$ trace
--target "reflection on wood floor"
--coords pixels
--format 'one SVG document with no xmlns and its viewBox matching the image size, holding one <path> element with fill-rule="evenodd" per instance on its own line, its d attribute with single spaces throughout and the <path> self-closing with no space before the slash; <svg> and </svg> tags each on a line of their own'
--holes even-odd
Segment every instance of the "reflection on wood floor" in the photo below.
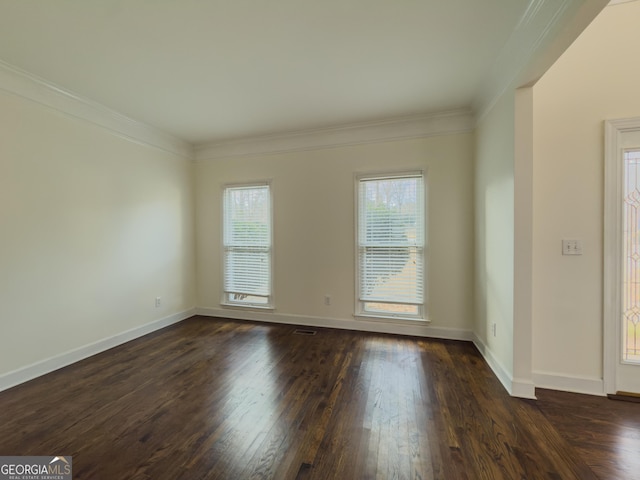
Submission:
<svg viewBox="0 0 640 480">
<path fill-rule="evenodd" d="M 313 336 L 292 334 L 297 327 L 195 317 L 12 389 L 0 394 L 0 455 L 73 455 L 74 479 L 370 479 L 551 479 L 640 478 L 640 404 L 617 402 L 603 398 L 539 390 L 539 401 L 510 398 L 471 343 L 321 329 Z"/>
</svg>

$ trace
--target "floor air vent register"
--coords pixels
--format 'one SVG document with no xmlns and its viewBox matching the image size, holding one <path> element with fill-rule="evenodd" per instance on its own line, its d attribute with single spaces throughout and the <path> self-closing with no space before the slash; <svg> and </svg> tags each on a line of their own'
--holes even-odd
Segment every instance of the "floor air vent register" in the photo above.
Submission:
<svg viewBox="0 0 640 480">
<path fill-rule="evenodd" d="M 308 329 L 295 329 L 293 333 L 297 335 L 302 335 L 311 336 L 316 335 L 317 331 Z"/>
</svg>

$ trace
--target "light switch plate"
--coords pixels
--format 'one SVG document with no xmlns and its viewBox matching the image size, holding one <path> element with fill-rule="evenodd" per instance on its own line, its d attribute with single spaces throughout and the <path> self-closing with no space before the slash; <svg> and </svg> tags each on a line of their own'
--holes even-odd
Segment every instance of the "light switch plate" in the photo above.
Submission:
<svg viewBox="0 0 640 480">
<path fill-rule="evenodd" d="M 583 251 L 582 242 L 581 240 L 573 239 L 562 239 L 562 255 L 582 255 Z"/>
</svg>

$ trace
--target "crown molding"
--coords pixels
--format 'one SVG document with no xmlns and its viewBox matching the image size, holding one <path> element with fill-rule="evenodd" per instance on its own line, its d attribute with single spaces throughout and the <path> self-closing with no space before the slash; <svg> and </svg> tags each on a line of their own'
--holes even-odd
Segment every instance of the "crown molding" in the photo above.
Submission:
<svg viewBox="0 0 640 480">
<path fill-rule="evenodd" d="M 102 127 L 117 136 L 136 143 L 151 146 L 182 157 L 193 158 L 193 149 L 190 144 L 173 136 L 144 123 L 132 119 L 105 106 L 64 89 L 39 77 L 0 60 L 0 90 L 10 93 L 58 111 L 68 116 Z"/>
<path fill-rule="evenodd" d="M 212 160 L 222 158 L 311 150 L 381 142 L 469 132 L 473 130 L 474 124 L 473 113 L 468 109 L 458 109 L 445 112 L 400 117 L 374 122 L 341 125 L 327 128 L 304 130 L 279 134 L 243 138 L 234 140 L 208 143 L 195 146 L 195 160 Z"/>
<path fill-rule="evenodd" d="M 530 0 L 525 12 L 499 54 L 490 71 L 479 89 L 473 106 L 477 115 L 476 120 L 481 120 L 495 105 L 507 90 L 533 85 L 560 56 L 607 4 L 608 0 Z"/>
<path fill-rule="evenodd" d="M 549 34 L 558 21 L 562 18 L 562 14 L 573 0 L 531 0 L 511 35 L 501 50 L 493 65 L 489 75 L 482 84 L 476 108 L 478 115 L 478 120 L 482 119 L 493 107 L 499 99 L 517 80 L 519 76 L 529 63 L 542 42 Z"/>
</svg>

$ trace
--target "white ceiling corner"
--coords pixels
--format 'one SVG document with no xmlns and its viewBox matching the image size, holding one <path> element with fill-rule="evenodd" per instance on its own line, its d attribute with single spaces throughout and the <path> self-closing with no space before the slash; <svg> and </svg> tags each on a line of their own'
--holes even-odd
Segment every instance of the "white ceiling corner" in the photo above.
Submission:
<svg viewBox="0 0 640 480">
<path fill-rule="evenodd" d="M 402 138 L 461 128 L 472 117 L 468 109 L 482 112 L 504 89 L 528 75 L 533 61 L 538 71 L 551 65 L 538 59 L 566 23 L 574 21 L 573 39 L 607 2 L 603 0 L 426 0 L 419 2 L 411 0 L 326 0 L 322 2 L 227 0 L 206 3 L 199 0 L 164 1 L 132 0 L 43 2 L 39 0 L 0 0 L 0 88 L 101 126 L 118 134 L 185 156 L 210 157 L 249 154 L 258 150 L 276 151 L 368 142 L 380 138 Z M 592 9 L 576 23 L 572 16 L 586 5 Z"/>
<path fill-rule="evenodd" d="M 474 104 L 478 119 L 482 118 L 485 114 L 508 88 L 513 87 L 514 82 L 519 82 L 518 78 L 529 63 L 544 39 L 552 30 L 555 23 L 562 19 L 562 14 L 572 0 L 530 0 L 526 10 L 507 41 L 497 56 L 489 74 L 480 85 Z"/>
<path fill-rule="evenodd" d="M 97 125 L 110 131 L 114 134 L 130 141 L 152 146 L 176 155 L 187 158 L 193 158 L 193 147 L 189 143 L 148 125 L 130 118 L 89 99 L 81 97 L 45 80 L 6 63 L 0 60 L 0 89 L 76 118 Z"/>
<path fill-rule="evenodd" d="M 474 109 L 478 121 L 488 112 L 505 91 L 534 84 L 593 19 L 607 4 L 607 0 L 531 0 L 524 16 L 515 28 L 513 33 L 497 57 L 489 75 L 482 82 L 475 98 Z"/>
</svg>

